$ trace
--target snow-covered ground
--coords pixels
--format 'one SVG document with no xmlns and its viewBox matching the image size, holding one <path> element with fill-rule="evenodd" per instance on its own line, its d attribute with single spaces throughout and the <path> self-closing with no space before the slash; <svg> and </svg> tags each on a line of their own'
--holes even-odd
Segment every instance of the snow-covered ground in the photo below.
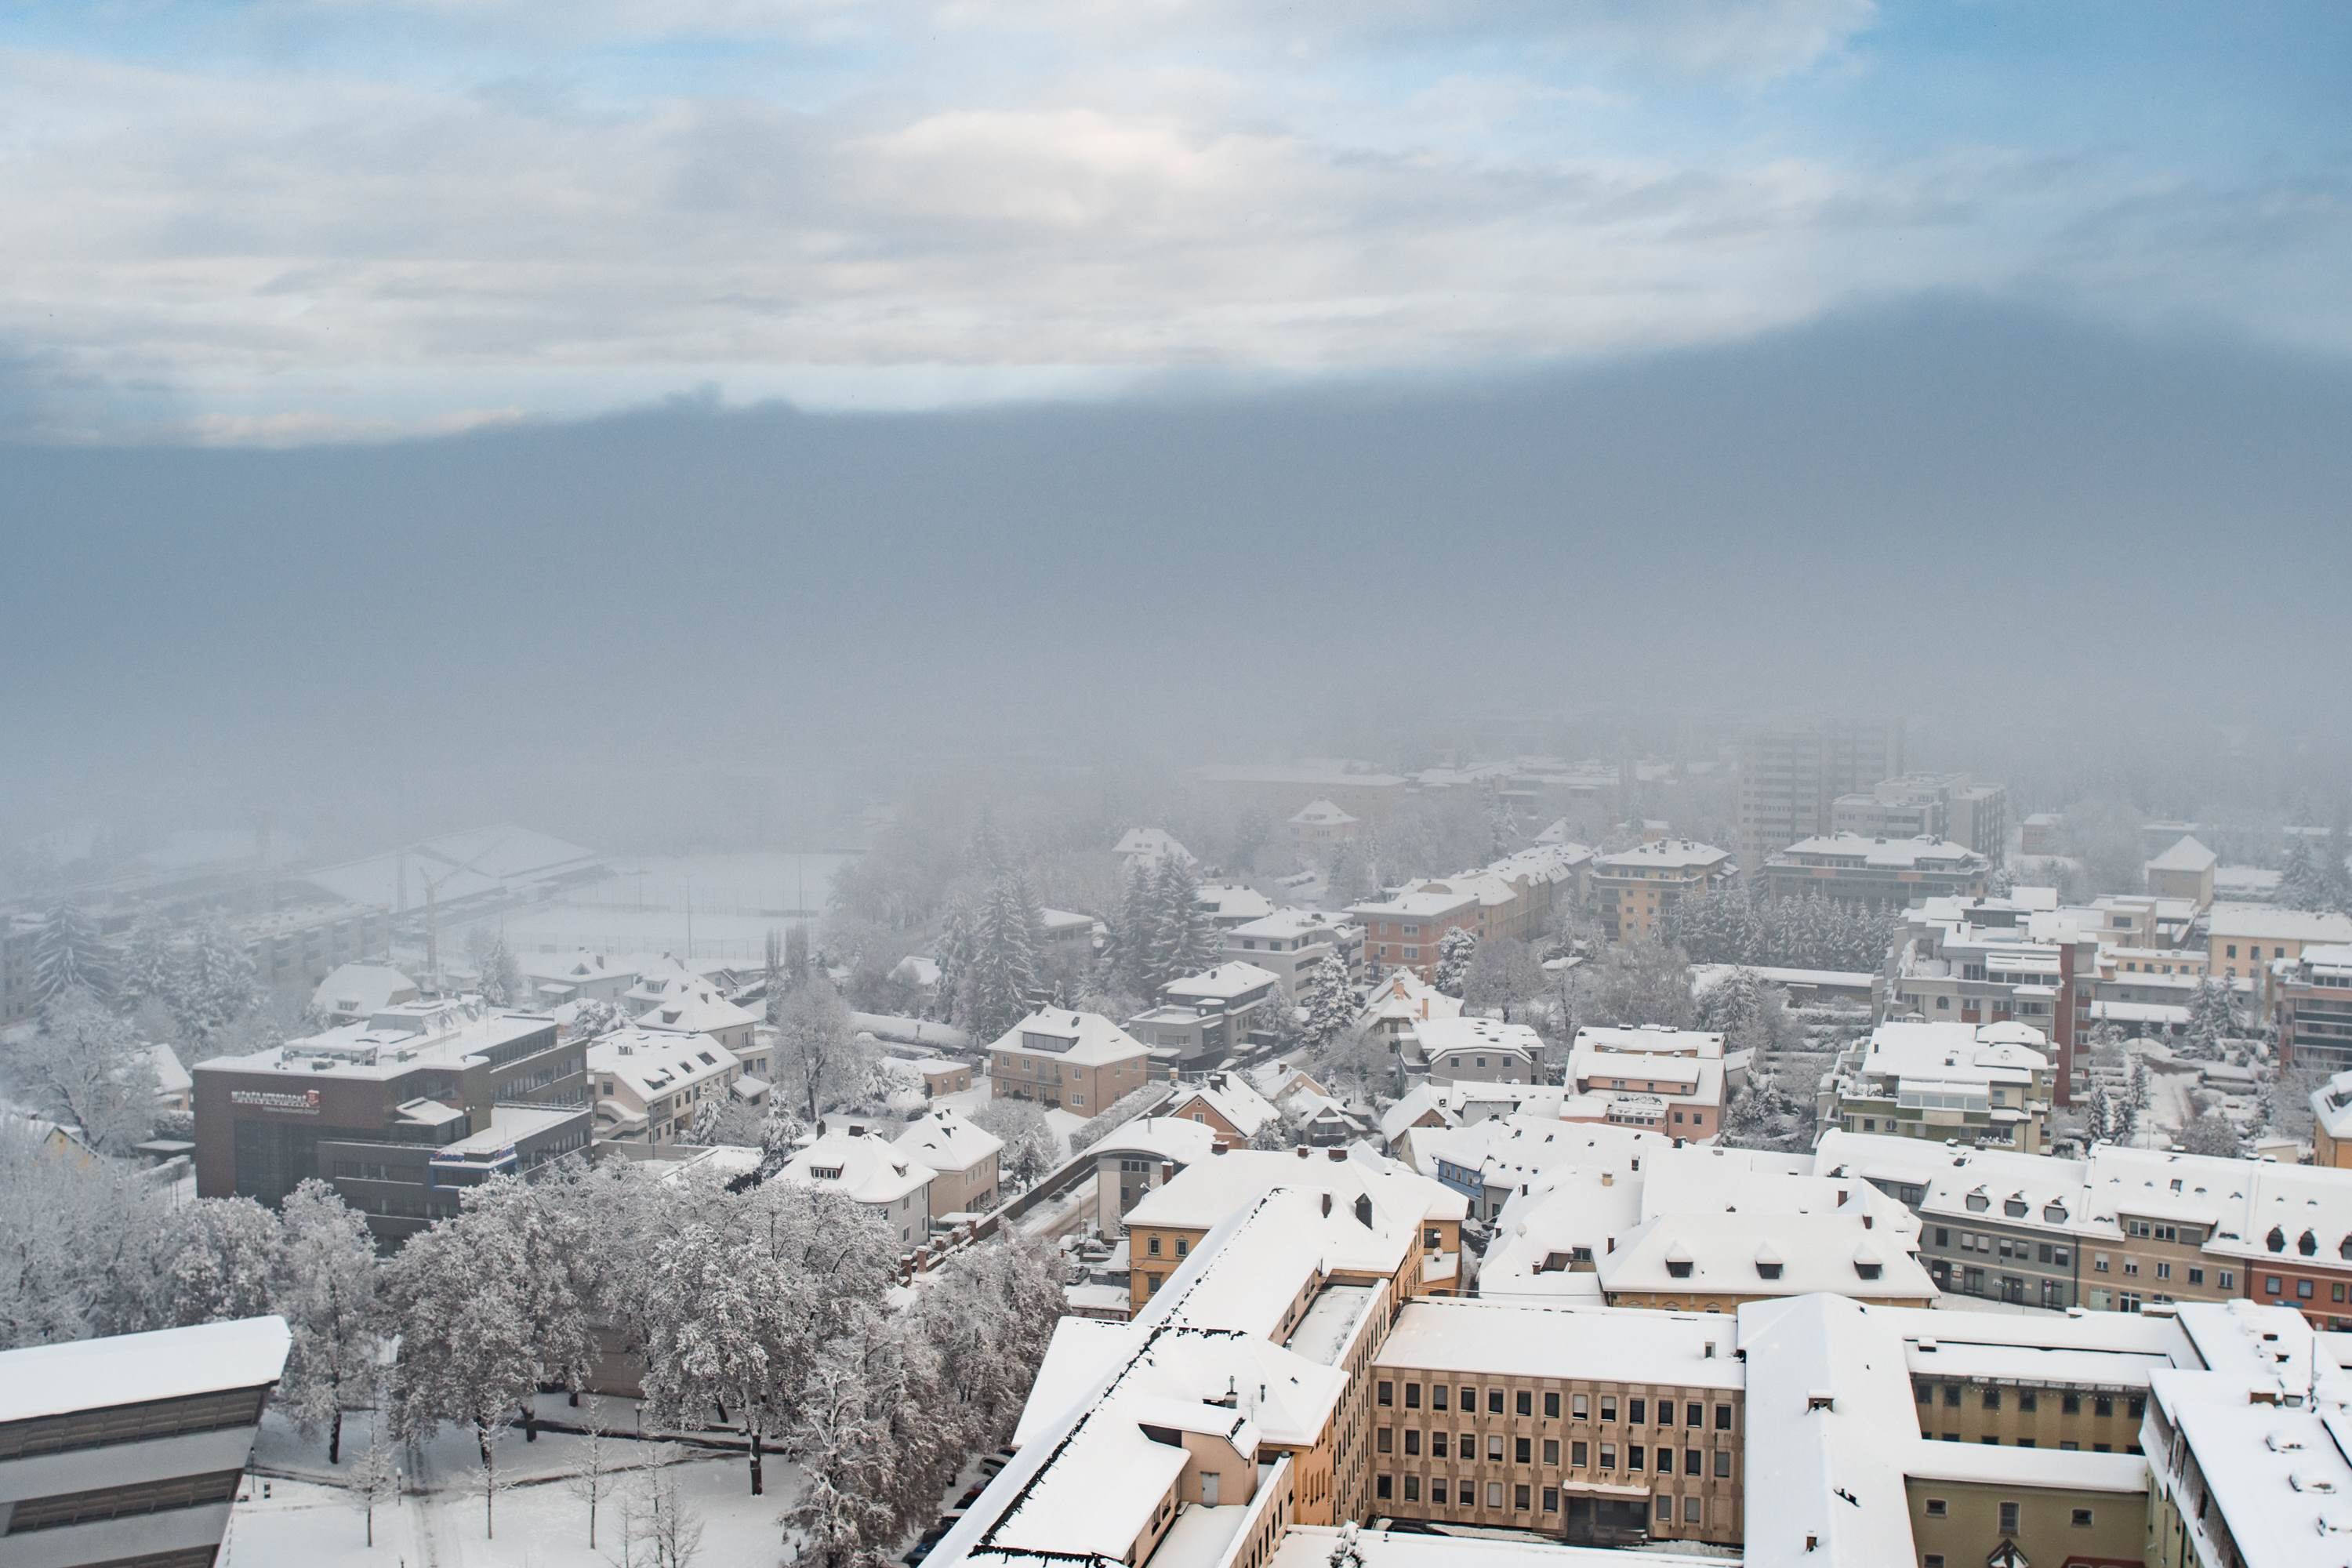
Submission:
<svg viewBox="0 0 2352 1568">
<path fill-rule="evenodd" d="M 347 1420 L 341 1467 L 328 1467 L 322 1442 L 305 1442 L 273 1412 L 264 1422 L 246 1493 L 233 1513 L 221 1568 L 597 1568 L 647 1559 L 642 1540 L 625 1557 L 622 1510 L 616 1493 L 599 1507 L 597 1547 L 588 1547 L 588 1505 L 565 1481 L 584 1446 L 579 1437 L 546 1431 L 529 1444 L 519 1430 L 505 1434 L 497 1447 L 501 1472 L 510 1482 L 495 1499 L 495 1539 L 486 1533 L 478 1462 L 469 1438 L 451 1429 L 425 1446 L 397 1504 L 377 1508 L 373 1549 L 349 1479 L 369 1442 L 371 1417 L 362 1413 Z M 740 1455 L 678 1447 L 679 1493 L 705 1526 L 699 1562 L 735 1568 L 768 1568 L 787 1561 L 778 1518 L 797 1494 L 798 1472 L 772 1455 L 765 1464 L 766 1495 L 750 1496 L 747 1464 Z M 608 1421 L 625 1433 L 635 1428 L 635 1407 L 627 1401 L 605 1401 Z M 610 1444 L 622 1466 L 635 1465 L 650 1446 L 625 1440 Z M 577 1419 L 560 1396 L 541 1403 L 549 1420 Z"/>
<path fill-rule="evenodd" d="M 556 901 L 492 916 L 485 922 L 503 930 L 509 946 L 519 953 L 562 952 L 581 947 L 625 954 L 688 953 L 690 927 L 692 955 L 699 959 L 755 961 L 762 957 L 767 932 L 824 910 L 834 877 L 853 857 L 817 853 L 760 852 L 731 855 L 611 858 L 613 875 L 583 885 Z"/>
</svg>

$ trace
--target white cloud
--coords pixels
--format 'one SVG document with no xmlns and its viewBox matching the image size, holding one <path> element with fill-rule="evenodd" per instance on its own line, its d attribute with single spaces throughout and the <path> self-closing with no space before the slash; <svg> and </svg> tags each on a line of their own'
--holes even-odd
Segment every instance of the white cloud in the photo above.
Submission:
<svg viewBox="0 0 2352 1568">
<path fill-rule="evenodd" d="M 798 107 L 751 93 L 607 100 L 271 65 L 243 70 L 140 68 L 58 54 L 0 54 L 0 205 L 40 221 L 0 226 L 0 340 L 37 353 L 76 384 L 177 387 L 205 439 L 272 439 L 470 419 L 480 407 L 560 413 L 713 381 L 730 395 L 778 395 L 908 401 L 1107 383 L 1189 366 L 1282 373 L 1475 364 L 1695 342 L 1789 323 L 1847 300 L 1934 288 L 2070 289 L 2126 307 L 2208 310 L 2257 330 L 2352 339 L 2331 287 L 2348 223 L 2342 190 L 2205 190 L 2150 205 L 2139 178 L 2089 162 L 1971 146 L 1899 163 L 1779 152 L 1767 138 L 1663 153 L 1623 128 L 1640 108 L 1542 69 L 1435 71 L 1381 121 L 1365 113 L 1387 89 L 1312 65 L 1146 52 L 1092 70 L 877 70 Z M 1683 50 L 1688 65 L 1820 57 L 1868 20 L 1866 5 L 1791 1 L 1742 24 L 1708 0 L 1671 0 L 1643 14 L 1645 47 Z M 2260 299 L 2231 288 L 2233 233 L 2254 220 L 2267 239 Z M 1632 27 L 1630 5 L 1573 8 L 1582 27 Z M 1378 0 L 1375 16 L 1435 18 L 1437 7 Z"/>
</svg>

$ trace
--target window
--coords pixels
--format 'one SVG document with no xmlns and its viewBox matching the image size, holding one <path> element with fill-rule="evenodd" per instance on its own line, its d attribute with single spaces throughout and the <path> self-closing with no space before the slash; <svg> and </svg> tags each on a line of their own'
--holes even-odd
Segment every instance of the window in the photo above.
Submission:
<svg viewBox="0 0 2352 1568">
<path fill-rule="evenodd" d="M 1589 1465 L 1589 1446 L 1586 1441 L 1576 1440 L 1570 1442 L 1570 1468 L 1581 1469 Z"/>
<path fill-rule="evenodd" d="M 1999 1386 L 1987 1386 L 1982 1390 L 1981 1398 L 1982 1408 L 1988 1411 L 1999 1411 L 2001 1407 L 2001 1394 Z"/>
<path fill-rule="evenodd" d="M 1674 1517 L 1673 1498 L 1662 1495 L 1655 1499 L 1655 1511 L 1657 1519 L 1662 1522 L 1672 1523 Z"/>
<path fill-rule="evenodd" d="M 1590 1411 L 1589 1395 L 1579 1393 L 1570 1395 L 1570 1411 L 1572 1418 L 1581 1420 L 1589 1418 Z"/>
<path fill-rule="evenodd" d="M 1617 1399 L 1612 1395 L 1602 1395 L 1600 1402 L 1600 1419 L 1604 1422 L 1616 1422 L 1618 1415 Z"/>
<path fill-rule="evenodd" d="M 1948 1517 L 1948 1510 L 1947 1499 L 1930 1498 L 1926 1501 L 1926 1513 L 1927 1517 L 1939 1519 Z"/>
<path fill-rule="evenodd" d="M 1393 1478 L 1388 1474 L 1380 1474 L 1375 1479 L 1375 1497 L 1381 1500 L 1390 1500 L 1393 1495 Z"/>
<path fill-rule="evenodd" d="M 1543 1463 L 1547 1466 L 1557 1466 L 1559 1458 L 1559 1445 L 1557 1439 L 1546 1438 L 1543 1442 Z"/>
<path fill-rule="evenodd" d="M 1528 1485 L 1517 1485 L 1514 1489 L 1514 1507 L 1517 1510 L 1525 1511 L 1530 1508 L 1531 1489 Z"/>
<path fill-rule="evenodd" d="M 1613 1471 L 1616 1468 L 1616 1452 L 1614 1445 L 1604 1443 L 1600 1446 L 1600 1469 L 1606 1471 Z"/>
<path fill-rule="evenodd" d="M 1729 1432 L 1732 1428 L 1732 1406 L 1727 1404 L 1718 1404 L 1714 1408 L 1714 1428 L 1719 1432 Z"/>
<path fill-rule="evenodd" d="M 1522 1465 L 1530 1463 L 1532 1459 L 1532 1440 L 1525 1437 L 1515 1438 L 1514 1450 L 1514 1462 Z"/>
<path fill-rule="evenodd" d="M 1629 1399 L 1627 1419 L 1631 1425 L 1645 1425 L 1647 1418 L 1646 1412 L 1647 1401 L 1643 1398 L 1637 1397 Z"/>
<path fill-rule="evenodd" d="M 1555 1488 L 1544 1488 L 1541 1494 L 1542 1510 L 1547 1513 L 1558 1511 L 1559 1504 L 1559 1490 Z"/>
<path fill-rule="evenodd" d="M 1647 1448 L 1639 1443 L 1627 1446 L 1625 1456 L 1626 1467 L 1629 1471 L 1641 1471 L 1645 1468 L 1647 1460 Z"/>
<path fill-rule="evenodd" d="M 2014 1535 L 2020 1527 L 2021 1504 L 2006 1500 L 1999 1503 L 1999 1528 L 2004 1535 Z"/>
<path fill-rule="evenodd" d="M 1716 1449 L 1714 1453 L 1714 1474 L 1718 1479 L 1729 1479 L 1732 1472 L 1732 1455 L 1729 1449 Z"/>
<path fill-rule="evenodd" d="M 1703 1408 L 1698 1403 L 1686 1403 L 1685 1410 L 1685 1426 L 1694 1429 L 1699 1428 L 1703 1424 Z"/>
<path fill-rule="evenodd" d="M 1423 1451 L 1422 1438 L 1423 1435 L 1419 1428 L 1406 1428 L 1403 1434 L 1403 1451 L 1406 1456 L 1417 1458 Z"/>
<path fill-rule="evenodd" d="M 1449 1390 L 1446 1385 L 1435 1384 L 1431 1388 L 1431 1409 L 1437 1411 L 1444 1411 L 1448 1409 Z"/>
<path fill-rule="evenodd" d="M 1499 1463 L 1503 1460 L 1503 1438 L 1498 1435 L 1488 1436 L 1486 1457 L 1489 1462 Z"/>
<path fill-rule="evenodd" d="M 2038 1391 L 2031 1389 L 2020 1389 L 2018 1402 L 2019 1409 L 2022 1412 L 2032 1413 L 2038 1410 Z"/>
<path fill-rule="evenodd" d="M 1533 1395 L 1531 1391 L 1517 1391 L 1515 1402 L 1516 1414 L 1522 1416 L 1531 1415 L 1533 1412 Z"/>
<path fill-rule="evenodd" d="M 1684 1523 L 1695 1525 L 1702 1522 L 1701 1511 L 1703 1503 L 1697 1496 L 1686 1496 L 1684 1500 Z"/>
<path fill-rule="evenodd" d="M 1442 1429 L 1431 1432 L 1431 1453 L 1433 1458 L 1443 1458 L 1448 1457 L 1448 1434 Z"/>
<path fill-rule="evenodd" d="M 1548 1418 L 1557 1418 L 1560 1414 L 1560 1405 L 1559 1394 L 1555 1391 L 1547 1391 L 1543 1397 L 1543 1414 Z"/>
<path fill-rule="evenodd" d="M 2076 1528 L 2088 1528 L 2094 1525 L 2094 1513 L 2092 1510 L 2078 1508 L 2071 1510 L 2071 1525 Z"/>
<path fill-rule="evenodd" d="M 1404 1387 L 1404 1406 L 1408 1409 L 1420 1409 L 1422 1403 L 1422 1387 L 1417 1384 L 1406 1384 Z"/>
<path fill-rule="evenodd" d="M 1493 1387 L 1486 1390 L 1486 1409 L 1489 1414 L 1499 1415 L 1504 1414 L 1504 1399 L 1505 1390 L 1500 1387 Z"/>
<path fill-rule="evenodd" d="M 2062 1394 L 2062 1413 L 2069 1415 L 2079 1414 L 2081 1401 L 2079 1394 L 2069 1392 Z"/>
<path fill-rule="evenodd" d="M 1503 1497 L 1503 1487 L 1501 1482 L 1488 1482 L 1486 1488 L 1486 1506 L 1491 1509 L 1501 1509 Z"/>
<path fill-rule="evenodd" d="M 1696 1476 L 1703 1474 L 1701 1451 L 1692 1448 L 1684 1451 L 1684 1474 Z"/>
<path fill-rule="evenodd" d="M 1418 1502 L 1421 1498 L 1421 1483 L 1419 1478 L 1408 1475 L 1403 1478 L 1403 1500 L 1410 1502 Z"/>
<path fill-rule="evenodd" d="M 1393 1405 L 1393 1384 L 1386 1380 L 1378 1383 L 1376 1390 L 1376 1404 L 1382 1406 Z"/>
<path fill-rule="evenodd" d="M 1475 1506 L 1475 1489 L 1473 1482 L 1465 1479 L 1459 1483 L 1458 1495 L 1459 1505 L 1465 1508 Z M 1443 1481 L 1437 1483 L 1436 1493 L 1439 1500 L 1443 1501 Z"/>
<path fill-rule="evenodd" d="M 1672 1475 L 1675 1470 L 1675 1451 L 1672 1447 L 1661 1447 L 1656 1449 L 1655 1468 L 1659 1475 Z"/>
<path fill-rule="evenodd" d="M 1376 1451 L 1381 1454 L 1391 1454 L 1393 1450 L 1393 1428 L 1382 1426 L 1376 1430 Z"/>
<path fill-rule="evenodd" d="M 2112 1416 L 2113 1412 L 2113 1399 L 2111 1395 L 2101 1394 L 2095 1396 L 2094 1406 L 2095 1416 L 2103 1417 Z"/>
<path fill-rule="evenodd" d="M 1160 1257 L 1162 1252 L 1161 1238 L 1158 1236 L 1154 1235 L 1147 1237 L 1147 1255 L 1150 1257 Z"/>
</svg>

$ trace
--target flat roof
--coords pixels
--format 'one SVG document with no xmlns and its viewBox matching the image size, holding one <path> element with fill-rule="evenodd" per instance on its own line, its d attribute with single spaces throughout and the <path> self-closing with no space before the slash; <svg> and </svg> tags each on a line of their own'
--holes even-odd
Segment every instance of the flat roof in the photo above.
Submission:
<svg viewBox="0 0 2352 1568">
<path fill-rule="evenodd" d="M 1469 1300 L 1424 1300 L 1405 1304 L 1375 1360 L 1377 1365 L 1426 1371 L 1737 1389 L 1745 1383 L 1744 1365 L 1737 1355 L 1738 1321 L 1730 1315 Z"/>
<path fill-rule="evenodd" d="M 283 1318 L 270 1316 L 0 1352 L 0 1423 L 257 1387 L 275 1383 L 281 1374 L 290 1343 L 290 1333 Z"/>
</svg>

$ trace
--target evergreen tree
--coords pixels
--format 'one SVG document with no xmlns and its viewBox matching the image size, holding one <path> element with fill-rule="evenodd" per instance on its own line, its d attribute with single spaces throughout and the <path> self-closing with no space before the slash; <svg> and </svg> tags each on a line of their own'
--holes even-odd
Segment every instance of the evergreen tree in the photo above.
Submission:
<svg viewBox="0 0 2352 1568">
<path fill-rule="evenodd" d="M 2347 815 L 2339 809 L 2325 842 L 2317 876 L 2321 909 L 2335 913 L 2352 913 L 2352 827 L 2347 827 Z"/>
<path fill-rule="evenodd" d="M 200 1047 L 208 1046 L 217 1033 L 252 1010 L 259 1003 L 260 988 L 256 966 L 245 945 L 236 939 L 217 913 L 209 913 L 197 922 L 174 973 L 170 1006 L 186 1039 Z"/>
<path fill-rule="evenodd" d="M 1352 1026 L 1359 1005 L 1343 962 L 1335 952 L 1326 953 L 1314 969 L 1310 982 L 1304 1034 L 1309 1047 L 1318 1052 L 1326 1050 Z"/>
<path fill-rule="evenodd" d="M 1108 933 L 1104 958 L 1113 989 L 1141 996 L 1151 993 L 1150 975 L 1155 935 L 1154 887 L 1141 868 L 1135 868 L 1129 876 L 1120 906 L 1106 922 Z"/>
<path fill-rule="evenodd" d="M 1028 897 L 1025 878 L 1011 875 L 998 879 L 989 889 L 972 930 L 968 969 L 961 986 L 961 1008 L 958 1020 L 980 1040 L 993 1040 L 1028 1014 L 1040 977 L 1037 933 L 1039 918 L 1035 905 Z"/>
<path fill-rule="evenodd" d="M 1161 861 L 1155 878 L 1152 965 L 1145 994 L 1153 996 L 1168 981 L 1202 971 L 1214 964 L 1221 940 L 1200 900 L 1198 882 L 1190 867 L 1173 855 Z"/>
<path fill-rule="evenodd" d="M 481 996 L 493 1007 L 519 1007 L 525 1004 L 525 992 L 519 964 L 501 932 L 491 936 L 480 953 L 478 969 Z"/>
<path fill-rule="evenodd" d="M 103 943 L 94 922 L 75 904 L 64 901 L 56 907 L 35 937 L 32 952 L 32 994 L 36 1003 L 43 1005 L 78 987 L 102 1002 L 112 996 L 116 981 L 112 956 Z"/>
<path fill-rule="evenodd" d="M 2227 983 L 2212 975 L 2201 976 L 2190 994 L 2184 1035 L 2184 1053 L 2203 1059 L 2220 1059 L 2225 1053 L 2224 1041 L 2237 1035 L 2237 1024 Z"/>
<path fill-rule="evenodd" d="M 2092 1144 L 2109 1141 L 2114 1136 L 2116 1121 L 2115 1108 L 2104 1083 L 2095 1083 L 2086 1100 L 2084 1115 L 2085 1142 Z"/>
<path fill-rule="evenodd" d="M 2323 909 L 2328 892 L 2319 865 L 2306 836 L 2299 833 L 2293 837 L 2282 869 L 2277 901 L 2286 909 L 2307 911 Z"/>
<path fill-rule="evenodd" d="M 122 959 L 115 1001 L 128 1013 L 151 1001 L 168 1005 L 177 963 L 170 928 L 161 916 L 149 910 L 137 916 L 131 928 Z"/>
<path fill-rule="evenodd" d="M 941 1016 L 959 1020 L 964 1013 L 966 987 L 971 977 L 976 948 L 976 917 L 968 898 L 960 892 L 950 902 L 942 926 L 938 952 L 940 977 L 937 989 L 937 1005 Z M 769 1000 L 770 1021 L 774 1022 L 781 1013 L 781 998 L 772 993 Z"/>
<path fill-rule="evenodd" d="M 968 871 L 977 879 L 992 883 L 1007 876 L 1013 869 L 1012 860 L 1004 840 L 994 822 L 992 811 L 984 805 L 981 809 L 966 850 L 965 859 Z"/>
<path fill-rule="evenodd" d="M 1477 944 L 1476 935 L 1465 927 L 1449 927 L 1439 942 L 1438 957 L 1433 974 L 1433 984 L 1440 993 L 1459 999 L 1462 995 Z"/>
</svg>

